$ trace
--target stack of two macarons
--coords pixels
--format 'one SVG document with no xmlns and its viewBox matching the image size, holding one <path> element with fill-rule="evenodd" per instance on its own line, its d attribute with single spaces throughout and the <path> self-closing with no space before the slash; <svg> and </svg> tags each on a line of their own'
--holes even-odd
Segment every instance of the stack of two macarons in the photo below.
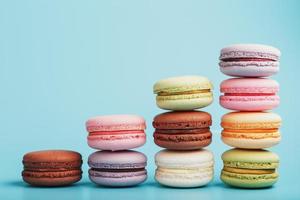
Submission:
<svg viewBox="0 0 300 200">
<path fill-rule="evenodd" d="M 89 177 L 91 181 L 99 185 L 113 187 L 122 187 L 133 186 L 144 182 L 147 178 L 147 173 L 146 168 L 147 162 L 147 158 L 144 154 L 137 151 L 128 150 L 142 146 L 146 141 L 146 133 L 145 135 L 146 124 L 144 118 L 136 115 L 109 115 L 107 116 L 99 116 L 89 119 L 86 123 L 86 128 L 89 134 L 87 139 L 89 146 L 100 151 L 97 151 L 91 154 L 88 159 L 89 171 Z"/>
<path fill-rule="evenodd" d="M 169 112 L 163 113 L 156 116 L 153 121 L 153 127 L 155 128 L 154 137 L 154 142 L 159 146 L 167 149 L 159 151 L 155 156 L 155 162 L 157 166 L 155 177 L 156 181 L 163 185 L 171 187 L 199 187 L 207 184 L 212 180 L 213 174 L 213 154 L 209 151 L 201 148 L 208 146 L 211 142 L 212 135 L 210 131 L 210 127 L 212 123 L 211 115 L 207 112 L 195 111 L 195 109 L 202 108 L 212 103 L 212 84 L 207 78 L 199 76 L 183 76 L 169 78 L 158 81 L 154 86 L 154 92 L 156 95 L 156 102 L 158 107 L 167 110 L 172 110 Z"/>
<path fill-rule="evenodd" d="M 273 47 L 264 45 L 252 44 L 240 44 L 230 46 L 222 49 L 220 57 L 220 69 L 224 74 L 239 78 L 233 78 L 223 81 L 220 86 L 220 91 L 225 94 L 220 96 L 220 103 L 222 107 L 235 111 L 224 115 L 221 120 L 222 132 L 222 140 L 225 144 L 236 148 L 225 152 L 222 156 L 224 166 L 221 175 L 222 181 L 232 186 L 248 188 L 259 188 L 272 186 L 278 180 L 278 173 L 276 172 L 279 162 L 279 157 L 274 153 L 262 149 L 271 147 L 279 143 L 281 137 L 279 132 L 279 128 L 281 124 L 281 119 L 279 115 L 267 111 L 279 106 L 279 97 L 277 93 L 279 90 L 279 84 L 274 80 L 261 77 L 267 77 L 279 72 L 279 63 L 280 51 Z"/>
</svg>

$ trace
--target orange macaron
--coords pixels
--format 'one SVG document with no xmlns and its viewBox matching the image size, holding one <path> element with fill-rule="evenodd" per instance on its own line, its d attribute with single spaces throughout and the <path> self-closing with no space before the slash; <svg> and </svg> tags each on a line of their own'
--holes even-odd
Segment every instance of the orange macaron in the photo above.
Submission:
<svg viewBox="0 0 300 200">
<path fill-rule="evenodd" d="M 238 148 L 251 149 L 255 149 L 268 148 L 273 146 L 279 143 L 281 139 L 279 128 L 281 125 L 281 118 L 278 114 L 267 112 L 233 112 L 226 114 L 222 117 L 221 126 L 223 127 L 222 134 L 222 139 L 224 143 L 230 146 Z"/>
</svg>

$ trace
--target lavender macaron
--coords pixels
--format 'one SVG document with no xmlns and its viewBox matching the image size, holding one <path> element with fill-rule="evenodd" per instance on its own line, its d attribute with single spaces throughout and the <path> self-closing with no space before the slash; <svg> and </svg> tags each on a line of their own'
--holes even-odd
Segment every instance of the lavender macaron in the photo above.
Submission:
<svg viewBox="0 0 300 200">
<path fill-rule="evenodd" d="M 147 172 L 145 168 L 147 164 L 147 157 L 142 153 L 135 151 L 128 150 L 124 151 L 113 152 L 109 151 L 101 151 L 95 152 L 90 155 L 88 159 L 88 164 L 90 167 L 89 172 L 89 176 L 90 180 L 96 184 L 104 186 L 115 187 L 126 187 L 133 186 L 139 184 L 143 182 L 147 179 Z"/>
<path fill-rule="evenodd" d="M 222 48 L 219 59 L 221 60 L 219 64 L 221 72 L 227 75 L 237 77 L 267 77 L 276 74 L 279 70 L 279 60 L 281 53 L 277 48 L 270 46 L 258 44 L 237 44 Z"/>
</svg>

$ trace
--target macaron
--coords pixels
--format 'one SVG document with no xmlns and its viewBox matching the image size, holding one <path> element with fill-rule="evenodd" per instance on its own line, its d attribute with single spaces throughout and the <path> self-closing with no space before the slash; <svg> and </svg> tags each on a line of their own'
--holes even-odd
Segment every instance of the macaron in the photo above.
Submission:
<svg viewBox="0 0 300 200">
<path fill-rule="evenodd" d="M 278 174 L 276 170 L 279 164 L 279 159 L 278 155 L 269 151 L 265 150 L 248 150 L 236 149 L 232 149 L 223 153 L 222 158 L 224 165 L 221 174 L 221 180 L 225 183 L 231 186 L 245 188 L 260 188 L 269 187 L 273 185 L 278 179 Z"/>
<path fill-rule="evenodd" d="M 214 162 L 213 155 L 210 151 L 202 149 L 202 150 L 181 151 L 163 150 L 159 152 L 155 155 L 155 161 L 157 168 L 155 174 L 155 180 L 159 183 L 165 186 L 183 188 L 187 188 L 198 187 L 206 185 L 212 181 L 214 172 Z"/>
<path fill-rule="evenodd" d="M 211 115 L 209 113 L 200 111 L 182 111 L 180 112 L 169 112 L 157 115 L 153 121 L 153 126 L 155 129 L 154 136 L 153 134 L 155 144 L 161 147 L 174 150 L 188 150 L 199 149 L 206 146 L 210 144 L 212 139 L 212 135 L 210 131 L 210 127 L 212 123 Z"/>
<path fill-rule="evenodd" d="M 262 78 L 232 78 L 234 79 L 229 79 L 222 82 L 220 86 L 220 91 L 225 94 L 220 96 L 220 103 L 222 107 L 233 110 L 246 111 L 261 111 L 268 110 L 276 108 L 279 104 L 280 100 L 279 96 L 276 94 L 279 90 L 279 84 L 274 80 Z"/>
<path fill-rule="evenodd" d="M 99 151 L 94 153 L 89 156 L 88 160 L 88 164 L 90 167 L 89 172 L 89 176 L 90 180 L 96 184 L 104 186 L 117 187 L 124 187 L 133 186 L 139 184 L 143 182 L 147 179 L 147 172 L 145 168 L 147 164 L 147 159 L 145 155 L 139 152 L 128 150 L 124 151 L 113 152 L 109 151 Z"/>
<path fill-rule="evenodd" d="M 163 79 L 155 83 L 153 89 L 155 94 L 157 94 L 156 99 L 156 103 L 158 107 L 163 109 L 170 110 L 191 110 L 207 106 L 212 103 L 213 99 L 212 90 L 213 87 L 211 82 L 205 77 L 199 76 L 181 76 L 179 77 L 174 77 Z"/>
<path fill-rule="evenodd" d="M 230 76 L 241 77 L 267 77 L 276 74 L 279 70 L 279 61 L 281 53 L 277 48 L 270 46 L 258 44 L 237 44 L 226 47 L 222 49 L 219 57 L 220 61 L 219 64 L 221 72 L 225 74 Z"/>
<path fill-rule="evenodd" d="M 145 135 L 146 124 L 144 118 L 136 115 L 108 115 L 106 116 L 100 116 L 94 117 L 90 119 L 86 122 L 86 128 L 89 133 L 87 138 L 89 146 L 95 149 L 102 150 L 109 150 L 113 151 L 130 149 L 142 146 L 146 141 L 146 133 Z"/>
<path fill-rule="evenodd" d="M 222 134 L 222 139 L 224 143 L 230 146 L 239 148 L 248 149 L 255 149 L 268 148 L 273 146 L 279 143 L 281 139 L 279 128 L 281 124 L 281 117 L 275 113 L 263 112 L 233 112 L 231 113 L 225 114 L 222 118 L 221 126 L 223 127 Z"/>
<path fill-rule="evenodd" d="M 34 186 L 63 186 L 72 184 L 79 181 L 81 179 L 82 175 L 81 167 L 82 163 L 82 158 L 80 154 L 76 152 L 72 151 L 64 150 L 47 150 L 43 151 L 37 151 L 28 153 L 24 155 L 23 160 L 24 169 L 22 173 L 23 180 L 27 183 Z"/>
</svg>

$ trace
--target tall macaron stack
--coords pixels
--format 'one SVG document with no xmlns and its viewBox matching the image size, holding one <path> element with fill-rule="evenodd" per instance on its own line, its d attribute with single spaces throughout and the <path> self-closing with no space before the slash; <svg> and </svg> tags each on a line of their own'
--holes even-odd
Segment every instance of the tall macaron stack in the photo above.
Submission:
<svg viewBox="0 0 300 200">
<path fill-rule="evenodd" d="M 86 122 L 86 128 L 89 134 L 87 139 L 89 147 L 99 150 L 91 154 L 88 159 L 89 171 L 89 177 L 91 181 L 98 185 L 113 187 L 124 187 L 133 186 L 144 182 L 147 178 L 147 173 L 146 169 L 147 161 L 147 157 L 141 152 L 130 150 L 131 149 L 139 147 L 145 144 L 146 140 L 146 133 L 145 135 L 146 124 L 143 117 L 135 115 L 107 115 L 105 116 L 99 116 L 91 118 Z"/>
<path fill-rule="evenodd" d="M 155 156 L 155 162 L 157 166 L 155 177 L 156 181 L 165 186 L 186 188 L 203 186 L 209 183 L 213 177 L 213 172 L 214 160 L 212 152 L 202 148 L 209 145 L 212 139 L 212 135 L 210 131 L 210 127 L 212 123 L 211 115 L 203 111 L 196 111 L 196 109 L 203 108 L 211 104 L 213 100 L 212 91 L 212 84 L 207 78 L 200 76 L 183 76 L 167 78 L 156 82 L 153 88 L 156 98 L 156 103 L 158 107 L 170 111 L 158 115 L 154 117 L 153 124 L 155 131 L 153 136 L 155 144 L 165 149 L 158 152 Z"/>
<path fill-rule="evenodd" d="M 269 111 L 275 108 L 279 105 L 280 98 L 277 94 L 279 91 L 279 84 L 274 80 L 266 78 L 279 72 L 279 59 L 281 54 L 279 50 L 273 47 L 259 44 L 236 44 L 222 49 L 221 51 L 219 64 L 221 72 L 227 75 L 235 77 L 222 82 L 220 86 L 220 90 L 222 94 L 220 97 L 220 106 L 235 111 L 223 115 L 221 122 L 222 129 L 221 138 L 224 143 L 234 148 L 223 153 L 222 158 L 224 166 L 221 173 L 221 180 L 225 183 L 234 187 L 251 188 L 262 188 L 272 186 L 278 179 L 277 169 L 279 164 L 279 157 L 274 153 L 263 149 L 271 147 L 279 143 L 281 138 L 279 131 L 281 123 L 281 117 L 277 114 Z"/>
</svg>

